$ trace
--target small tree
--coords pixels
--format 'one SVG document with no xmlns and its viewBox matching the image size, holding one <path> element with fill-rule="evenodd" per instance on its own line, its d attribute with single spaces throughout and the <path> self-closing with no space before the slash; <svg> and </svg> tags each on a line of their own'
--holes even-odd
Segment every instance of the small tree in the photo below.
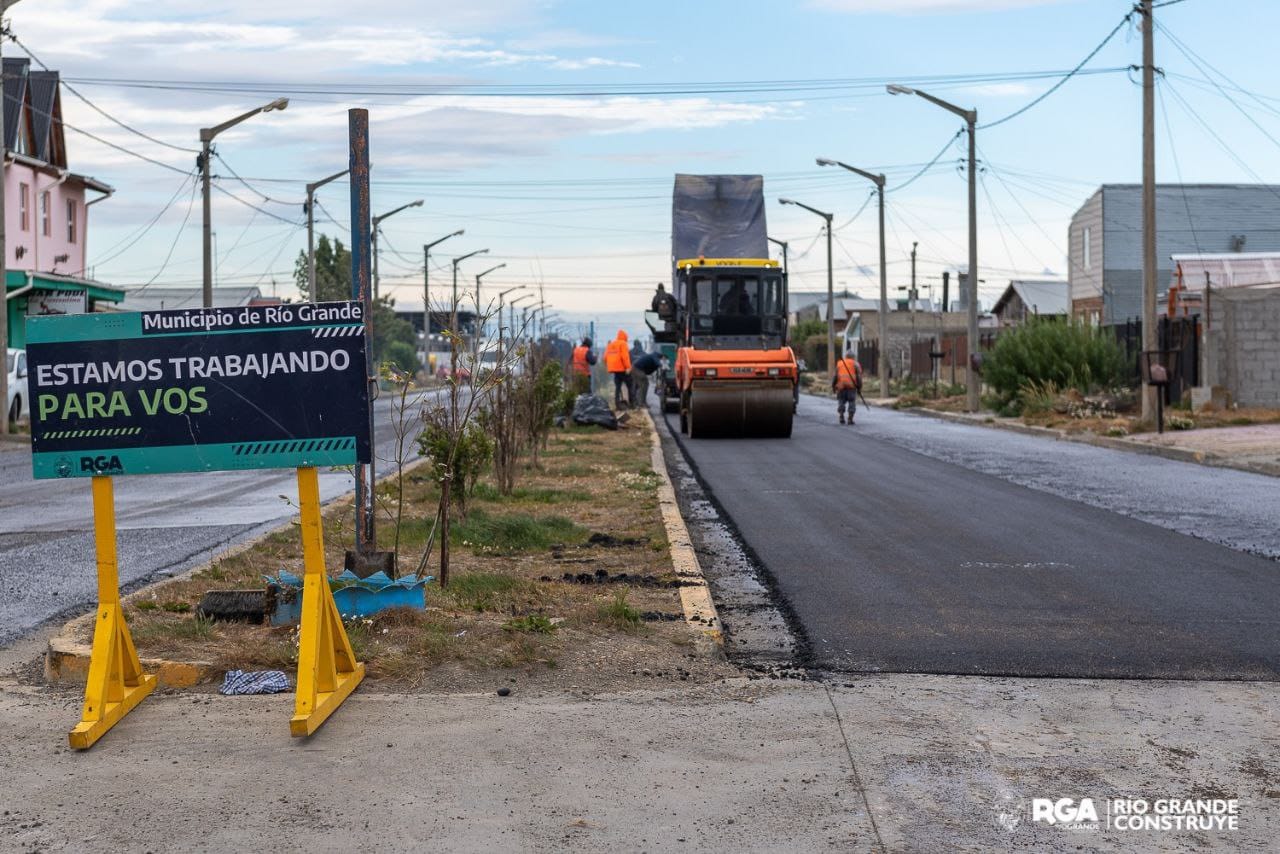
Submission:
<svg viewBox="0 0 1280 854">
<path fill-rule="evenodd" d="M 478 422 L 478 414 L 489 405 L 493 394 L 510 371 L 511 359 L 500 351 L 491 365 L 482 357 L 490 350 L 483 332 L 495 313 L 492 308 L 477 317 L 475 331 L 465 336 L 455 321 L 445 333 L 450 345 L 450 360 L 443 399 L 423 409 L 424 431 L 419 443 L 423 453 L 431 457 L 434 474 L 441 490 L 435 521 L 417 572 L 420 578 L 425 572 L 438 533 L 440 542 L 439 580 L 443 587 L 449 583 L 449 543 L 451 514 L 454 504 L 465 515 L 467 497 L 492 457 L 493 442 Z M 441 313 L 457 319 L 463 294 L 441 307 Z"/>
<path fill-rule="evenodd" d="M 1028 387 L 1068 389 L 1073 388 L 1085 394 L 1099 388 L 1111 388 L 1123 382 L 1126 375 L 1125 357 L 1116 340 L 1105 330 L 1082 323 L 1046 319 L 1031 320 L 1025 325 L 1003 332 L 983 363 L 983 380 L 997 392 L 1003 409 L 1016 409 L 1019 392 Z"/>
</svg>

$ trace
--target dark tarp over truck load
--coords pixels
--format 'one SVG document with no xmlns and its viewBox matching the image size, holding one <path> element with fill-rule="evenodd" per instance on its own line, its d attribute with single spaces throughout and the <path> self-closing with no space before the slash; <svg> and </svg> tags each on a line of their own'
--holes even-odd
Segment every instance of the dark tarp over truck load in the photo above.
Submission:
<svg viewBox="0 0 1280 854">
<path fill-rule="evenodd" d="M 768 257 L 767 235 L 762 175 L 700 175 L 676 174 L 673 196 L 672 239 L 673 262 L 698 258 L 743 259 Z"/>
</svg>

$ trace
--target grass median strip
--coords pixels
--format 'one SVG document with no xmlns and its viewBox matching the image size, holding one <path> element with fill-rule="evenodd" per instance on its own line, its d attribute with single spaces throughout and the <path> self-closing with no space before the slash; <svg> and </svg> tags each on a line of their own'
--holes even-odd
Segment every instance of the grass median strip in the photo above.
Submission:
<svg viewBox="0 0 1280 854">
<path fill-rule="evenodd" d="M 635 423 L 619 432 L 574 428 L 553 431 L 539 466 L 525 465 L 511 494 L 502 496 L 490 475 L 482 475 L 451 529 L 452 581 L 446 589 L 433 582 L 426 586 L 426 609 L 396 608 L 344 620 L 354 649 L 368 667 L 371 686 L 449 691 L 487 689 L 513 680 L 534 688 L 619 689 L 631 681 L 650 684 L 657 673 L 685 680 L 697 674 L 722 675 L 728 667 L 696 655 L 690 631 L 682 620 L 678 581 L 673 573 L 657 497 L 658 475 L 651 469 L 649 425 Z M 294 669 L 297 662 L 297 627 L 207 621 L 195 613 L 202 595 L 209 590 L 262 588 L 265 577 L 284 570 L 301 575 L 297 527 L 271 535 L 250 549 L 217 562 L 193 576 L 129 598 L 126 613 L 141 655 L 177 661 L 207 661 L 226 669 Z M 438 492 L 425 465 L 405 475 L 406 502 L 400 536 L 400 566 L 408 571 L 415 567 L 430 536 Z M 330 505 L 325 514 L 326 556 L 331 573 L 342 566 L 344 551 L 352 546 L 352 508 L 349 500 Z M 395 539 L 393 511 L 378 517 L 380 547 L 390 549 Z M 382 482 L 380 497 L 395 496 L 394 483 Z"/>
</svg>

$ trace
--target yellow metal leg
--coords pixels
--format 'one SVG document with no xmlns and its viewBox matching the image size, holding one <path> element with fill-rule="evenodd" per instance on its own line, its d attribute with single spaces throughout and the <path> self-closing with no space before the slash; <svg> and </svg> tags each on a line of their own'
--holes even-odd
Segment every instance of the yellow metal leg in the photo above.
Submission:
<svg viewBox="0 0 1280 854">
<path fill-rule="evenodd" d="M 299 498 L 304 565 L 300 642 L 295 712 L 289 727 L 293 736 L 308 736 L 315 732 L 329 716 L 356 688 L 365 675 L 365 665 L 356 661 L 328 582 L 325 566 L 317 471 L 312 467 L 298 468 Z"/>
<path fill-rule="evenodd" d="M 94 476 L 92 480 L 99 602 L 81 722 L 69 734 L 69 745 L 75 749 L 88 749 L 154 689 L 156 682 L 154 675 L 144 675 L 124 617 L 119 597 L 113 486 L 110 476 Z"/>
</svg>

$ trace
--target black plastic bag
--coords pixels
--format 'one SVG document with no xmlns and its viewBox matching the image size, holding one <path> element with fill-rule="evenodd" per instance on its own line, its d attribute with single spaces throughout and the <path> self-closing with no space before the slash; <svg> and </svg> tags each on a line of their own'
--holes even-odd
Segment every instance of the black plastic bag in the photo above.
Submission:
<svg viewBox="0 0 1280 854">
<path fill-rule="evenodd" d="M 610 409 L 605 399 L 597 395 L 587 394 L 581 394 L 576 398 L 572 414 L 572 419 L 575 424 L 601 426 L 611 430 L 616 430 L 618 426 L 617 418 Z"/>
</svg>

